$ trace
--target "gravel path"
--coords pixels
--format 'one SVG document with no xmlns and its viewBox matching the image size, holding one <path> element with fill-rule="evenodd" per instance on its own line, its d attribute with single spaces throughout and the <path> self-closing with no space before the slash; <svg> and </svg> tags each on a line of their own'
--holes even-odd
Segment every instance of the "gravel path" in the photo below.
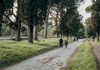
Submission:
<svg viewBox="0 0 100 70">
<path fill-rule="evenodd" d="M 72 54 L 78 46 L 80 46 L 84 40 L 79 40 L 79 41 L 69 44 L 67 48 L 62 47 L 64 48 L 59 48 L 46 53 L 35 57 L 29 59 L 21 62 L 19 63 L 4 69 L 2 70 L 60 70 L 60 68 L 65 67 L 67 65 L 67 61 Z"/>
</svg>

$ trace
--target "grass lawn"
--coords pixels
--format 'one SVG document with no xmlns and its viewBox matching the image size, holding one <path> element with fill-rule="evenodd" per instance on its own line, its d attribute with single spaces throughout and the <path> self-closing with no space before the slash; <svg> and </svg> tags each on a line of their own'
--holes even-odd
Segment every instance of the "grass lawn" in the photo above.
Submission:
<svg viewBox="0 0 100 70">
<path fill-rule="evenodd" d="M 78 49 L 77 53 L 76 53 L 69 63 L 65 70 L 97 70 L 97 67 L 96 60 L 92 52 L 92 48 L 88 42 L 89 41 L 85 41 Z"/>
<path fill-rule="evenodd" d="M 27 41 L 23 41 L 19 42 L 8 40 L 0 41 L 0 68 L 4 67 L 5 66 L 9 65 L 13 63 L 18 62 L 22 60 L 24 60 L 31 57 L 41 54 L 48 51 L 59 47 L 59 37 L 58 39 L 56 38 L 52 38 L 43 40 L 38 41 L 34 41 L 34 43 L 28 43 Z M 68 41 L 71 42 L 72 42 L 72 40 Z"/>
</svg>

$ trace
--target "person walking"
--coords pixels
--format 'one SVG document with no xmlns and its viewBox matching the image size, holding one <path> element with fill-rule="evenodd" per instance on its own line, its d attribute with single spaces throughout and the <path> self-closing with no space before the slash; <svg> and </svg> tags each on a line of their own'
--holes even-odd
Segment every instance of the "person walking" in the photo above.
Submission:
<svg viewBox="0 0 100 70">
<path fill-rule="evenodd" d="M 67 38 L 66 40 L 65 38 L 65 48 L 67 48 L 68 42 Z"/>
<path fill-rule="evenodd" d="M 76 37 L 74 37 L 74 41 L 76 41 Z"/>
<path fill-rule="evenodd" d="M 77 37 L 77 42 L 78 40 L 78 35 Z"/>
<path fill-rule="evenodd" d="M 95 35 L 93 35 L 93 42 L 95 38 Z"/>
<path fill-rule="evenodd" d="M 59 42 L 60 47 L 63 47 L 63 39 L 61 38 L 60 37 Z"/>
</svg>

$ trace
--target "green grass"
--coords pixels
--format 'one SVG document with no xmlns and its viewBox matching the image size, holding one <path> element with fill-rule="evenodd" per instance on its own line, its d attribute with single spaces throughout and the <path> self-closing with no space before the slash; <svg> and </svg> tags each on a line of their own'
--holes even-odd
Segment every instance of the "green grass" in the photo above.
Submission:
<svg viewBox="0 0 100 70">
<path fill-rule="evenodd" d="M 99 45 L 100 45 L 100 41 L 98 42 L 97 42 L 96 38 L 94 42 Z"/>
<path fill-rule="evenodd" d="M 92 48 L 88 42 L 89 41 L 85 41 L 79 48 L 77 52 L 70 62 L 69 63 L 65 70 L 97 70 L 97 67 L 96 60 L 92 52 Z"/>
<path fill-rule="evenodd" d="M 59 47 L 59 39 L 55 38 L 50 38 L 52 39 L 47 39 L 38 41 L 34 41 L 34 43 L 29 43 L 26 41 L 17 42 L 15 41 L 11 41 L 7 40 L 6 42 L 6 40 L 2 41 L 0 41 L 0 68 L 4 67 L 5 66 L 9 65 L 13 63 L 21 61 L 34 56 L 41 54 L 48 51 Z M 68 41 L 71 42 L 72 42 L 72 40 Z"/>
</svg>

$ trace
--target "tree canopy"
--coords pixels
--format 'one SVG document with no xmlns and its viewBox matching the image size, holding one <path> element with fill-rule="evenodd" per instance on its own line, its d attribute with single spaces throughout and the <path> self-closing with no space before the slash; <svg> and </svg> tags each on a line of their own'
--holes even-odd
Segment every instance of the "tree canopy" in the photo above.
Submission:
<svg viewBox="0 0 100 70">
<path fill-rule="evenodd" d="M 15 31 L 16 35 L 16 41 L 20 41 L 20 31 L 21 31 L 25 32 L 24 31 L 27 30 L 28 38 L 28 42 L 33 43 L 33 27 L 40 25 L 44 25 L 44 24 L 49 22 L 44 22 L 51 19 L 47 16 L 50 16 L 51 15 L 55 21 L 55 25 L 56 25 L 53 29 L 54 32 L 50 31 L 54 34 L 55 33 L 57 33 L 57 36 L 61 34 L 61 35 L 65 35 L 67 36 L 71 35 L 75 36 L 78 34 L 74 34 L 78 32 L 82 25 L 81 21 L 82 17 L 77 10 L 78 7 L 80 2 L 83 2 L 83 0 L 1 0 L 0 5 L 0 21 L 1 23 L 1 18 L 6 19 L 7 19 L 7 26 L 8 26 Z M 14 16 L 15 20 L 13 20 L 9 17 Z M 14 7 L 14 3 L 18 4 L 17 5 L 17 6 L 18 7 Z M 15 11 L 14 9 L 16 8 L 17 10 L 15 15 L 14 11 Z M 27 27 L 22 27 L 25 26 Z M 24 28 L 25 30 L 23 31 Z M 4 9 L 3 7 L 4 5 Z M 6 17 L 3 17 L 4 16 Z"/>
</svg>

